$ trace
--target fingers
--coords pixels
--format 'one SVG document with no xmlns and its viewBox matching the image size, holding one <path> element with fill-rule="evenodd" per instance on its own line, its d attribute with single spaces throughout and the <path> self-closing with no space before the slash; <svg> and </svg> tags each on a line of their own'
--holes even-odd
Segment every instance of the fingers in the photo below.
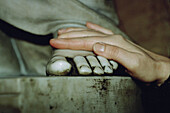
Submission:
<svg viewBox="0 0 170 113">
<path fill-rule="evenodd" d="M 87 50 L 92 50 L 92 46 L 97 42 L 102 42 L 112 45 L 117 46 L 126 50 L 134 52 L 138 52 L 137 48 L 134 46 L 130 44 L 123 38 L 119 36 L 115 35 L 111 36 L 106 36 L 105 38 L 96 36 L 92 37 L 88 36 L 90 37 L 85 37 L 81 38 L 83 37 L 73 38 L 64 38 L 54 39 L 50 40 L 50 44 L 55 48 L 66 49 Z"/>
<path fill-rule="evenodd" d="M 94 43 L 95 44 L 97 42 L 102 40 L 103 39 L 99 37 L 95 38 L 97 37 L 90 38 L 92 37 L 88 38 L 88 37 L 86 38 L 76 38 L 68 39 L 70 38 L 64 39 L 51 39 L 50 41 L 50 45 L 54 47 L 55 48 L 62 49 L 66 49 L 81 50 L 85 50 L 92 51 L 92 47 Z"/>
<path fill-rule="evenodd" d="M 116 41 L 116 40 L 110 38 L 94 37 L 86 37 L 84 38 L 67 38 L 51 39 L 50 41 L 50 45 L 54 47 L 55 48 L 62 49 L 66 49 L 81 50 L 85 50 L 92 51 L 93 44 L 97 43 L 98 42 L 104 42 L 109 44 L 113 44 L 115 43 L 111 42 L 114 41 L 116 42 L 115 44 L 119 44 Z M 122 45 L 124 44 L 120 44 L 118 45 Z"/>
<path fill-rule="evenodd" d="M 88 22 L 86 24 L 87 28 L 95 30 L 109 35 L 113 35 L 114 33 L 110 30 L 100 26 L 99 25 Z"/>
<path fill-rule="evenodd" d="M 107 34 L 108 35 L 113 35 L 114 33 L 110 30 L 100 26 L 99 25 L 88 22 L 86 24 L 87 28 L 92 29 L 101 33 Z M 61 34 L 75 31 L 79 31 L 88 30 L 85 28 L 71 27 L 70 28 L 62 29 L 58 30 L 58 34 L 61 35 Z"/>
<path fill-rule="evenodd" d="M 65 32 L 57 37 L 60 38 L 71 38 L 84 37 L 97 36 L 107 36 L 104 34 L 99 32 L 87 30 L 85 30 L 75 31 L 77 30 L 70 32 Z M 75 27 L 75 29 L 76 29 L 76 28 Z"/>
<path fill-rule="evenodd" d="M 58 34 L 60 35 L 60 34 L 69 32 L 73 31 L 77 31 L 86 30 L 86 28 L 76 27 L 69 27 L 71 28 L 67 28 L 58 30 Z"/>
<path fill-rule="evenodd" d="M 135 56 L 134 53 L 132 53 L 122 48 L 115 46 L 103 43 L 96 43 L 95 45 L 94 43 L 93 50 L 96 54 L 104 57 L 110 59 L 114 60 L 118 62 L 124 66 L 128 69 L 131 70 L 133 68 L 133 64 Z"/>
</svg>

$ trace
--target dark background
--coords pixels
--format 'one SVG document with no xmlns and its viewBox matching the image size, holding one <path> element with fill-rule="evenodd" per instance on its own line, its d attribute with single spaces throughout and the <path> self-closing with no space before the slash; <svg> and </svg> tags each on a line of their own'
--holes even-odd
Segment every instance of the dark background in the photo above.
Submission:
<svg viewBox="0 0 170 113">
<path fill-rule="evenodd" d="M 170 56 L 170 1 L 168 0 L 120 0 L 115 0 L 115 1 L 117 12 L 119 16 L 120 21 L 120 25 L 119 27 L 134 40 L 140 45 L 145 48 L 152 51 L 163 55 L 168 56 Z M 169 49 L 169 55 L 168 54 L 168 47 Z"/>
</svg>

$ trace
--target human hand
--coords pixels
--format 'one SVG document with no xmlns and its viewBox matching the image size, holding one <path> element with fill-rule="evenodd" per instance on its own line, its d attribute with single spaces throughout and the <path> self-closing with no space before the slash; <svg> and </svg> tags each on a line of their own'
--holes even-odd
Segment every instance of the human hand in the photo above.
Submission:
<svg viewBox="0 0 170 113">
<path fill-rule="evenodd" d="M 169 77 L 170 71 L 170 59 L 167 58 L 160 55 L 158 55 L 143 48 L 124 38 L 120 35 L 116 35 L 111 31 L 107 29 L 92 23 L 87 23 L 87 28 L 89 29 L 81 28 L 70 28 L 59 30 L 58 33 L 59 34 L 58 39 L 54 39 L 50 40 L 51 47 L 52 46 L 56 48 L 65 49 L 85 50 L 92 51 L 98 55 L 117 61 L 125 67 L 126 67 L 128 73 L 133 77 L 147 83 L 154 82 L 155 82 L 159 85 L 160 85 Z"/>
</svg>

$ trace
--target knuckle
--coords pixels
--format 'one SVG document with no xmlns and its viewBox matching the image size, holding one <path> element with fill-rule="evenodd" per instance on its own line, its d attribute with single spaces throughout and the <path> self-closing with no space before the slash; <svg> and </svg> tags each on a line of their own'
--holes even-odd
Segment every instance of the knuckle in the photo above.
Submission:
<svg viewBox="0 0 170 113">
<path fill-rule="evenodd" d="M 109 56 L 111 60 L 112 58 L 117 59 L 119 56 L 119 48 L 118 47 L 108 46 L 106 48 L 106 53 L 108 56 L 108 58 Z"/>
<path fill-rule="evenodd" d="M 126 43 L 126 41 L 124 37 L 120 35 L 114 35 L 114 37 L 113 39 L 115 40 L 113 41 L 119 44 Z"/>
<path fill-rule="evenodd" d="M 119 35 L 114 35 L 115 37 L 115 39 L 120 40 L 124 40 L 123 36 Z"/>
</svg>

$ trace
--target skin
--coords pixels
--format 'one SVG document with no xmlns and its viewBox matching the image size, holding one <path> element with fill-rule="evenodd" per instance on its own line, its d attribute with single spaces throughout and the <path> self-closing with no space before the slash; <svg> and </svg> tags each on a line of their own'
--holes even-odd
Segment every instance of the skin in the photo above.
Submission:
<svg viewBox="0 0 170 113">
<path fill-rule="evenodd" d="M 126 39 L 120 35 L 116 35 L 115 33 L 110 30 L 89 22 L 86 23 L 87 29 L 83 28 L 72 28 L 62 29 L 58 31 L 58 35 L 59 34 L 57 39 L 51 39 L 50 42 L 51 46 L 55 48 L 63 49 L 84 50 L 92 51 L 96 54 L 116 61 L 126 67 L 128 73 L 133 77 L 145 83 L 150 83 L 154 82 L 159 86 L 164 83 L 165 80 L 167 80 L 170 74 L 170 59 L 166 57 L 159 55 L 145 49 Z"/>
</svg>

